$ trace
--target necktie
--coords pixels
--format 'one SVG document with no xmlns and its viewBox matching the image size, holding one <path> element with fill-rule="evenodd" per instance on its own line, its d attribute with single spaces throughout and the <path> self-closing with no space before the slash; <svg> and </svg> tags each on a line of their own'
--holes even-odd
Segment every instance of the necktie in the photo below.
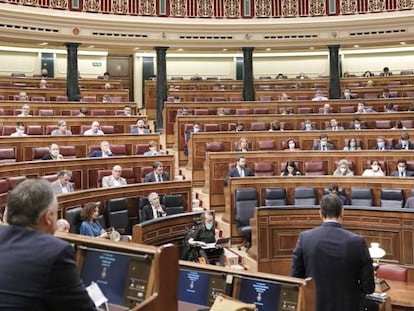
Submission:
<svg viewBox="0 0 414 311">
<path fill-rule="evenodd" d="M 326 151 L 326 145 L 323 145 L 322 148 L 323 151 Z"/>
<path fill-rule="evenodd" d="M 161 175 L 157 175 L 157 180 L 158 182 L 162 182 Z"/>
<path fill-rule="evenodd" d="M 402 173 L 401 171 L 400 176 L 403 177 L 404 175 L 403 171 Z"/>
</svg>

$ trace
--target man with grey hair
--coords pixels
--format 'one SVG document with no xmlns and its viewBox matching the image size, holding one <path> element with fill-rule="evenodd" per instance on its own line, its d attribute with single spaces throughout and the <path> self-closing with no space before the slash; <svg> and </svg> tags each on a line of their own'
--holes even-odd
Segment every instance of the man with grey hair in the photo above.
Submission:
<svg viewBox="0 0 414 311">
<path fill-rule="evenodd" d="M 71 131 L 67 129 L 67 124 L 65 120 L 59 120 L 57 124 L 57 129 L 56 129 L 51 132 L 51 136 L 71 136 L 72 134 L 72 132 Z"/>
<path fill-rule="evenodd" d="M 141 222 L 166 216 L 165 206 L 161 205 L 159 195 L 155 192 L 151 192 L 148 196 L 149 205 L 147 205 L 142 208 L 141 218 Z"/>
<path fill-rule="evenodd" d="M 7 219 L 9 226 L 0 226 L 0 251 L 1 255 L 0 276 L 0 310 L 61 310 L 93 311 L 95 307 L 83 285 L 76 267 L 76 261 L 73 247 L 68 243 L 53 236 L 56 229 L 58 206 L 56 197 L 48 181 L 37 179 L 29 179 L 17 185 L 8 196 L 7 211 Z"/>
<path fill-rule="evenodd" d="M 122 167 L 119 165 L 115 165 L 112 169 L 112 174 L 108 176 L 104 176 L 102 179 L 102 187 L 105 188 L 116 187 L 123 186 L 127 185 L 127 182 L 125 178 L 121 177 L 122 171 Z"/>
<path fill-rule="evenodd" d="M 74 190 L 72 183 L 70 181 L 72 177 L 72 172 L 69 170 L 61 170 L 58 174 L 58 179 L 55 181 L 51 183 L 52 189 L 53 190 L 55 194 L 59 194 L 73 192 Z"/>
</svg>

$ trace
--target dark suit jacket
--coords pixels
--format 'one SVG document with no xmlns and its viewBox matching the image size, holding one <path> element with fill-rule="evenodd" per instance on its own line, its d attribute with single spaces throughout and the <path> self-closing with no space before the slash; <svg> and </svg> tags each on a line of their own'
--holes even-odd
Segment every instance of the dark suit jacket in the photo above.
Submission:
<svg viewBox="0 0 414 311">
<path fill-rule="evenodd" d="M 367 127 L 365 125 L 361 124 L 360 130 L 367 129 Z M 354 125 L 352 125 L 348 128 L 351 130 L 356 130 Z"/>
<path fill-rule="evenodd" d="M 301 278 L 310 277 L 314 278 L 316 286 L 316 311 L 355 311 L 360 310 L 360 304 L 362 297 L 366 294 L 373 292 L 375 287 L 372 261 L 365 241 L 362 237 L 344 229 L 340 223 L 334 222 L 324 222 L 321 226 L 301 233 L 294 251 L 291 272 L 292 276 Z"/>
<path fill-rule="evenodd" d="M 390 150 L 393 148 L 391 146 L 387 145 L 385 145 L 384 148 L 386 150 Z M 376 150 L 379 150 L 378 146 L 376 146 L 372 149 Z"/>
<path fill-rule="evenodd" d="M 75 256 L 73 247 L 64 241 L 36 230 L 15 226 L 0 226 L 0 252 L 2 257 L 0 267 L 0 310 L 28 310 L 91 311 L 95 308 L 87 293 L 76 268 Z"/>
<path fill-rule="evenodd" d="M 95 150 L 87 157 L 102 157 L 102 150 Z M 113 154 L 109 154 L 108 156 L 113 156 Z"/>
<path fill-rule="evenodd" d="M 144 180 L 144 182 L 157 182 L 154 172 L 153 171 L 145 175 Z M 169 181 L 170 179 L 169 174 L 166 172 L 165 171 L 162 175 L 162 180 L 165 181 Z"/>
<path fill-rule="evenodd" d="M 146 205 L 142 208 L 141 213 L 141 217 L 140 222 L 141 222 L 153 219 L 153 213 L 151 205 Z M 166 213 L 165 210 L 165 206 L 163 205 L 161 205 L 162 210 L 163 208 L 164 213 Z"/>
<path fill-rule="evenodd" d="M 336 149 L 333 144 L 329 143 L 327 143 L 326 146 L 326 150 L 336 150 Z M 313 150 L 322 150 L 321 148 L 321 144 L 319 143 L 313 147 Z"/>
<path fill-rule="evenodd" d="M 402 144 L 400 143 L 396 144 L 394 147 L 394 149 L 399 150 L 403 149 L 402 148 Z M 410 142 L 408 144 L 408 149 L 410 150 L 414 149 L 414 144 Z M 406 150 L 405 148 L 404 150 Z"/>
<path fill-rule="evenodd" d="M 230 177 L 241 177 L 237 168 L 238 167 L 233 167 L 235 168 L 230 169 L 227 175 L 224 180 L 224 185 L 227 186 L 229 176 Z M 244 168 L 244 176 L 254 176 L 254 173 L 249 169 L 245 167 Z"/>
<path fill-rule="evenodd" d="M 414 176 L 414 172 L 412 171 L 406 170 L 405 172 L 405 176 L 408 177 L 410 177 Z M 391 176 L 400 176 L 400 175 L 397 169 L 395 172 L 394 170 L 391 174 Z"/>
</svg>

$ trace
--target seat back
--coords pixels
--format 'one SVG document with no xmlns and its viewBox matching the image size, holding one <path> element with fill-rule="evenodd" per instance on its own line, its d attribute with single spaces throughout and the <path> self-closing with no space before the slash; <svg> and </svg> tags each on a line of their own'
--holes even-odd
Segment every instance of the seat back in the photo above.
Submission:
<svg viewBox="0 0 414 311">
<path fill-rule="evenodd" d="M 408 281 L 408 269 L 404 267 L 399 266 L 392 264 L 380 264 L 377 269 L 376 272 L 378 278 L 397 281 L 406 282 Z"/>
<path fill-rule="evenodd" d="M 114 228 L 114 229 L 122 234 L 131 234 L 131 231 L 129 221 L 127 202 L 126 198 L 113 198 L 115 199 L 110 199 L 106 201 L 106 208 L 107 218 L 109 226 Z"/>
<path fill-rule="evenodd" d="M 355 113 L 356 111 L 356 110 L 355 106 L 342 106 L 344 107 L 339 107 L 339 112 L 342 113 Z"/>
<path fill-rule="evenodd" d="M 266 123 L 264 122 L 252 122 L 250 126 L 250 130 L 253 131 L 264 131 L 268 130 L 268 127 Z"/>
<path fill-rule="evenodd" d="M 143 207 L 150 204 L 148 198 L 146 197 L 137 197 L 137 205 L 139 217 L 139 222 L 141 222 L 142 216 L 142 211 Z"/>
<path fill-rule="evenodd" d="M 12 125 L 3 125 L 2 136 L 9 136 L 13 133 L 16 132 L 16 126 Z"/>
<path fill-rule="evenodd" d="M 208 109 L 194 109 L 194 115 L 208 115 L 209 113 Z"/>
<path fill-rule="evenodd" d="M 98 170 L 97 173 L 97 186 L 98 188 L 102 187 L 102 181 L 103 177 L 108 176 L 112 174 L 112 170 Z"/>
<path fill-rule="evenodd" d="M 206 145 L 206 152 L 221 152 L 225 150 L 223 142 L 207 142 Z"/>
<path fill-rule="evenodd" d="M 9 163 L 16 162 L 15 149 L 16 148 L 0 148 L 0 163 Z"/>
<path fill-rule="evenodd" d="M 102 127 L 101 125 L 101 130 L 102 130 L 104 134 L 115 134 L 115 129 L 113 125 L 103 125 Z"/>
<path fill-rule="evenodd" d="M 138 155 L 143 155 L 146 151 L 150 150 L 148 148 L 148 144 L 136 144 L 135 149 L 135 154 Z"/>
<path fill-rule="evenodd" d="M 142 167 L 141 168 L 141 181 L 143 184 L 145 176 L 145 175 L 151 172 L 152 170 L 153 172 L 153 167 L 151 166 L 144 166 Z"/>
<path fill-rule="evenodd" d="M 244 188 L 240 189 L 236 189 L 235 194 L 235 214 L 237 225 L 239 231 L 243 236 L 243 231 L 251 231 L 250 226 L 250 219 L 253 218 L 254 213 L 254 209 L 258 206 L 258 196 L 257 192 L 255 188 Z"/>
<path fill-rule="evenodd" d="M 171 215 L 181 213 L 185 212 L 184 211 L 184 204 L 183 199 L 181 194 L 172 194 L 170 195 L 165 195 L 161 197 L 161 204 L 164 204 L 167 215 Z"/>
<path fill-rule="evenodd" d="M 311 107 L 298 107 L 297 109 L 297 113 L 300 114 L 308 114 L 313 113 L 313 108 Z"/>
<path fill-rule="evenodd" d="M 53 182 L 57 180 L 58 178 L 58 174 L 50 174 L 46 175 L 40 176 L 40 179 L 42 179 L 46 180 L 50 182 Z"/>
<path fill-rule="evenodd" d="M 351 205 L 358 206 L 373 206 L 373 193 L 371 188 L 361 188 L 351 187 L 351 196 L 350 194 L 351 201 Z"/>
<path fill-rule="evenodd" d="M 311 161 L 309 162 L 305 162 L 304 165 L 304 174 L 308 176 L 312 176 L 327 175 L 326 169 L 323 161 Z"/>
<path fill-rule="evenodd" d="M 67 96 L 57 95 L 56 97 L 56 101 L 68 101 L 68 97 Z M 77 112 L 79 112 L 78 110 Z"/>
<path fill-rule="evenodd" d="M 273 163 L 269 162 L 257 162 L 259 163 L 254 163 L 254 166 L 255 176 L 274 176 L 274 174 Z"/>
<path fill-rule="evenodd" d="M 54 110 L 52 109 L 39 109 L 38 113 L 40 117 L 41 116 L 54 116 Z"/>
<path fill-rule="evenodd" d="M 113 155 L 118 156 L 123 156 L 127 155 L 127 152 L 125 144 L 112 144 L 111 147 L 110 147 L 113 154 Z"/>
<path fill-rule="evenodd" d="M 26 133 L 29 135 L 43 135 L 43 126 L 39 125 L 28 125 L 26 128 Z"/>
<path fill-rule="evenodd" d="M 264 205 L 267 206 L 276 206 L 287 205 L 287 201 L 286 190 L 285 188 L 266 188 L 265 191 L 265 200 Z"/>
<path fill-rule="evenodd" d="M 272 96 L 268 95 L 262 95 L 260 96 L 259 97 L 259 101 L 266 102 L 272 101 Z"/>
<path fill-rule="evenodd" d="M 258 146 L 257 150 L 262 151 L 267 151 L 276 150 L 276 144 L 274 140 L 266 140 L 262 141 L 259 141 L 257 142 Z"/>
<path fill-rule="evenodd" d="M 131 184 L 135 183 L 135 176 L 133 168 L 122 168 L 122 170 L 121 177 L 125 178 L 127 182 L 127 184 Z"/>
<path fill-rule="evenodd" d="M 83 102 L 96 102 L 97 100 L 96 96 L 83 96 L 82 99 Z"/>
<path fill-rule="evenodd" d="M 81 125 L 80 130 L 80 134 L 83 135 L 85 131 L 86 131 L 92 128 L 92 126 L 90 125 Z"/>
<path fill-rule="evenodd" d="M 60 146 L 60 153 L 64 158 L 65 159 L 75 159 L 76 157 L 76 150 L 75 146 Z"/>
<path fill-rule="evenodd" d="M 204 124 L 204 132 L 216 132 L 220 131 L 220 126 L 217 124 Z"/>
<path fill-rule="evenodd" d="M 32 96 L 31 99 L 31 101 L 43 102 L 45 101 L 45 97 L 43 96 Z"/>
<path fill-rule="evenodd" d="M 9 185 L 10 190 L 11 190 L 18 184 L 23 181 L 27 179 L 27 177 L 25 176 L 11 176 L 7 178 Z"/>
<path fill-rule="evenodd" d="M 70 228 L 69 232 L 71 233 L 75 233 L 79 234 L 80 230 L 81 220 L 81 214 L 82 208 L 80 207 L 76 207 L 67 210 L 65 215 L 65 219 L 69 222 L 70 226 Z"/>
<path fill-rule="evenodd" d="M 298 187 L 294 189 L 294 204 L 297 205 L 317 205 L 316 189 L 312 187 Z"/>
<path fill-rule="evenodd" d="M 235 112 L 236 115 L 246 115 L 250 114 L 250 109 L 244 108 L 238 108 L 240 109 L 236 109 Z"/>
<path fill-rule="evenodd" d="M 269 113 L 269 109 L 267 108 L 254 108 L 253 110 L 253 114 L 267 114 Z"/>
<path fill-rule="evenodd" d="M 375 128 L 378 129 L 390 129 L 391 127 L 391 121 L 389 120 L 376 120 L 375 123 Z"/>
<path fill-rule="evenodd" d="M 33 147 L 32 150 L 32 160 L 41 160 L 43 156 L 44 156 L 49 153 L 49 148 L 47 147 Z"/>
<path fill-rule="evenodd" d="M 404 193 L 402 189 L 381 189 L 381 207 L 393 207 L 400 208 L 404 207 Z"/>
</svg>

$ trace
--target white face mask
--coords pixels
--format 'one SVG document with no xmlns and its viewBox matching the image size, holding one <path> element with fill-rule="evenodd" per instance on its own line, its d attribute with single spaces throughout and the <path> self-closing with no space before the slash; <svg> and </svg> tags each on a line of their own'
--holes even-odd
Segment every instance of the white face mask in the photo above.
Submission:
<svg viewBox="0 0 414 311">
<path fill-rule="evenodd" d="M 322 141 L 320 142 L 321 146 L 326 146 L 327 144 L 327 142 L 326 141 Z"/>
<path fill-rule="evenodd" d="M 295 147 L 295 143 L 289 143 L 289 147 L 290 149 L 294 149 Z"/>
<path fill-rule="evenodd" d="M 59 155 L 59 151 L 57 150 L 53 150 L 51 153 L 51 154 L 53 157 L 57 157 Z"/>
<path fill-rule="evenodd" d="M 305 124 L 306 131 L 307 130 L 311 130 L 312 128 L 312 124 Z"/>
<path fill-rule="evenodd" d="M 359 129 L 362 127 L 360 126 L 362 125 L 358 124 L 353 125 L 355 126 L 355 129 Z"/>
<path fill-rule="evenodd" d="M 352 148 L 356 147 L 356 143 L 354 142 L 350 142 L 350 147 Z"/>
<path fill-rule="evenodd" d="M 404 173 L 405 172 L 405 168 L 403 167 L 398 167 L 398 172 L 400 173 Z"/>
<path fill-rule="evenodd" d="M 339 169 L 341 173 L 345 173 L 346 172 L 346 168 L 344 167 L 340 167 Z"/>
<path fill-rule="evenodd" d="M 372 170 L 376 172 L 377 171 L 379 171 L 379 166 L 377 165 L 373 165 L 371 166 Z"/>
<path fill-rule="evenodd" d="M 193 131 L 195 133 L 199 132 L 201 130 L 198 128 L 194 128 Z"/>
<path fill-rule="evenodd" d="M 384 148 L 385 147 L 385 143 L 383 142 L 377 142 L 378 148 Z"/>
<path fill-rule="evenodd" d="M 24 133 L 24 129 L 17 129 L 17 133 L 20 135 L 23 135 Z"/>
</svg>

